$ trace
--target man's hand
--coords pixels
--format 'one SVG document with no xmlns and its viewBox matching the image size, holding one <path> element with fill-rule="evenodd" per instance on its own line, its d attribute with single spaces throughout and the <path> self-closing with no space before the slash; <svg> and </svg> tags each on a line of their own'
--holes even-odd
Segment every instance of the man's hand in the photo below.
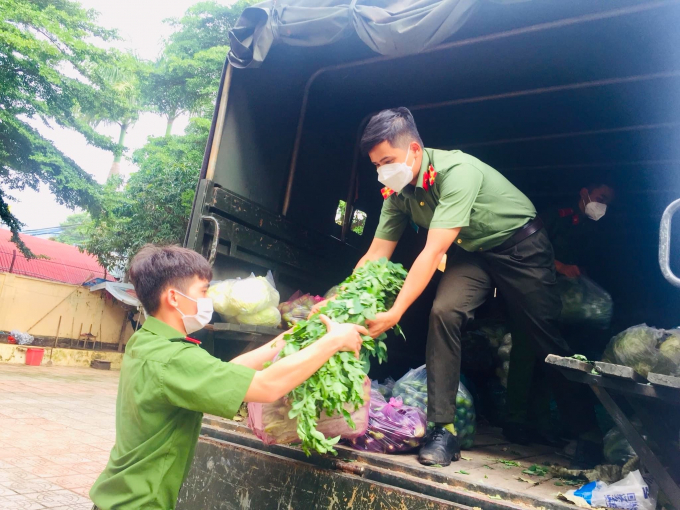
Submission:
<svg viewBox="0 0 680 510">
<path fill-rule="evenodd" d="M 321 309 L 327 305 L 329 301 L 336 299 L 337 295 L 336 296 L 332 296 L 331 298 L 323 300 L 313 305 L 308 316 L 308 319 L 313 315 L 320 312 Z"/>
<path fill-rule="evenodd" d="M 357 359 L 359 356 L 363 340 L 362 335 L 368 335 L 369 331 L 362 326 L 354 324 L 338 324 L 323 314 L 318 316 L 327 329 L 327 334 L 323 337 L 324 341 L 331 342 L 335 345 L 337 351 L 354 352 Z"/>
<path fill-rule="evenodd" d="M 401 317 L 391 310 L 389 311 L 376 314 L 376 318 L 373 320 L 366 320 L 366 323 L 369 329 L 369 334 L 372 338 L 376 338 L 388 330 L 394 327 L 399 321 Z"/>
<path fill-rule="evenodd" d="M 570 265 L 564 264 L 556 260 L 555 265 L 557 272 L 567 277 L 571 278 L 575 278 L 581 276 L 581 272 L 578 266 L 574 265 Z"/>
</svg>

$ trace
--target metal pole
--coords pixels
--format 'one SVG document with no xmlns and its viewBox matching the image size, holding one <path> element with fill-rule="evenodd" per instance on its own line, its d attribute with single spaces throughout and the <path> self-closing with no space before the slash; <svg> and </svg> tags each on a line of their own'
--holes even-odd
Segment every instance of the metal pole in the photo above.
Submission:
<svg viewBox="0 0 680 510">
<path fill-rule="evenodd" d="M 9 270 L 8 272 L 11 273 L 13 272 L 13 269 L 16 258 L 17 253 L 16 248 L 13 252 L 12 258 Z"/>
<path fill-rule="evenodd" d="M 217 119 L 207 169 L 205 178 L 213 181 L 216 164 L 217 155 L 219 150 L 226 114 L 228 96 L 233 69 L 228 63 L 227 67 L 221 96 L 219 99 L 219 106 Z"/>
</svg>

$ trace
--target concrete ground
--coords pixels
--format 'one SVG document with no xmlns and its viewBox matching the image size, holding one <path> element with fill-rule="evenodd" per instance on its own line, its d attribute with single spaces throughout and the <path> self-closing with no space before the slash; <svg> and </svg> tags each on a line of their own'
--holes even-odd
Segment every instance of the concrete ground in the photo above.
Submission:
<svg viewBox="0 0 680 510">
<path fill-rule="evenodd" d="M 90 510 L 92 506 L 88 496 L 91 486 L 105 466 L 115 439 L 115 403 L 119 372 L 70 367 L 38 367 L 0 363 L 0 510 L 25 509 Z"/>
</svg>

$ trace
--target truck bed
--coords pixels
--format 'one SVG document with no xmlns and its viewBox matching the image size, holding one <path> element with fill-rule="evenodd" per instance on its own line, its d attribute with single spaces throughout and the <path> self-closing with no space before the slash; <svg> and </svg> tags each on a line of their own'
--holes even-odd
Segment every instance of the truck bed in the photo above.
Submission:
<svg viewBox="0 0 680 510">
<path fill-rule="evenodd" d="M 388 508 L 402 508 L 410 510 L 430 508 L 457 508 L 508 509 L 537 508 L 564 510 L 574 507 L 558 501 L 556 495 L 572 487 L 554 485 L 560 480 L 550 475 L 539 477 L 522 474 L 523 470 L 534 464 L 568 464 L 567 460 L 550 447 L 538 445 L 523 446 L 510 443 L 502 437 L 500 429 L 486 427 L 478 431 L 473 449 L 463 451 L 464 459 L 445 468 L 428 468 L 420 465 L 415 454 L 387 455 L 356 451 L 339 445 L 337 457 L 314 455 L 308 458 L 296 447 L 264 444 L 252 434 L 245 424 L 206 415 L 194 463 L 180 495 L 178 509 L 199 508 L 248 508 L 264 510 L 270 508 L 355 508 L 359 509 Z M 520 467 L 503 465 L 502 459 L 520 462 Z"/>
</svg>

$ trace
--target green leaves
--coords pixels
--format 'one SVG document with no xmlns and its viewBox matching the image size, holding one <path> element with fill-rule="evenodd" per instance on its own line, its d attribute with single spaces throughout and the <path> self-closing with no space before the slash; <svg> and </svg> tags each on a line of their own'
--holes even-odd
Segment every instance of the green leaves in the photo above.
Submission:
<svg viewBox="0 0 680 510">
<path fill-rule="evenodd" d="M 289 418 L 297 420 L 297 430 L 303 451 L 309 455 L 313 449 L 320 453 L 336 453 L 333 447 L 341 438 L 326 438 L 316 430 L 317 421 L 324 411 L 327 415 L 342 414 L 349 425 L 355 428 L 349 413 L 364 404 L 364 362 L 374 356 L 380 363 L 388 358 L 384 334 L 376 339 L 364 337 L 360 359 L 356 359 L 351 352 L 338 352 L 304 383 L 293 390 L 288 396 L 291 403 Z M 407 274 L 401 265 L 383 259 L 366 263 L 340 285 L 337 298 L 326 305 L 321 312 L 337 322 L 364 325 L 367 318 L 388 310 L 392 306 Z M 325 335 L 326 329 L 317 315 L 308 320 L 299 322 L 291 332 L 285 336 L 286 345 L 281 352 L 281 357 L 288 356 L 306 347 Z"/>
</svg>

